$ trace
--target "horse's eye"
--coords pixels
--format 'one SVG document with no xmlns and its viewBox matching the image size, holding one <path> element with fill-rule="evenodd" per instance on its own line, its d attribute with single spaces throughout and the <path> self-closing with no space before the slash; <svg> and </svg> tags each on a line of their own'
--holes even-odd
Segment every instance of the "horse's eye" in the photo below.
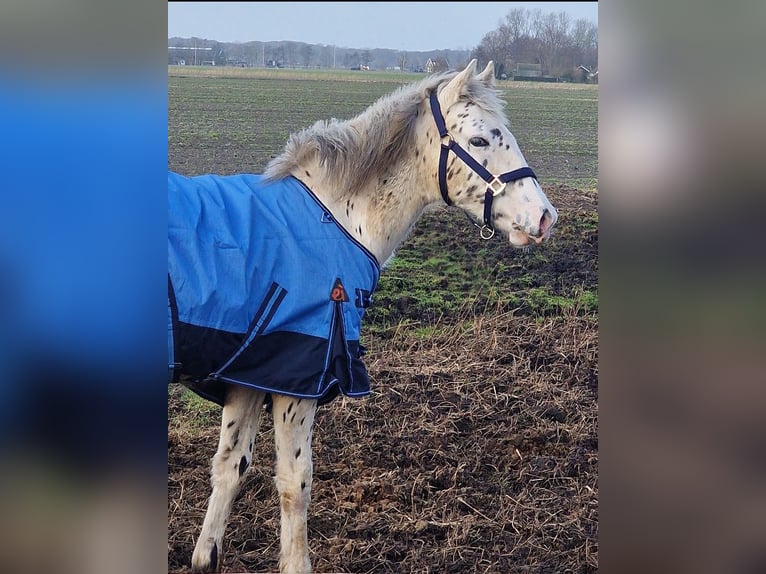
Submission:
<svg viewBox="0 0 766 574">
<path fill-rule="evenodd" d="M 488 141 L 485 138 L 481 137 L 474 137 L 469 140 L 469 144 L 476 147 L 484 147 L 489 145 Z"/>
</svg>

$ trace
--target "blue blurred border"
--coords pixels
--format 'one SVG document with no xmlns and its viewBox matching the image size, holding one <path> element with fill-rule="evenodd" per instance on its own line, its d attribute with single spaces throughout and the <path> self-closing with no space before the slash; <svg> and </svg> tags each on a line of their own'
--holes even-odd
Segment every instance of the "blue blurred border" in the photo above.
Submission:
<svg viewBox="0 0 766 574">
<path fill-rule="evenodd" d="M 6 76 L 0 86 L 0 125 L 4 126 L 0 146 L 0 419 L 6 437 L 29 436 L 29 428 L 47 437 L 45 416 L 71 410 L 61 426 L 77 435 L 77 421 L 93 415 L 95 405 L 103 411 L 98 417 L 133 421 L 150 416 L 164 427 L 151 426 L 156 446 L 164 430 L 166 407 L 166 327 L 165 322 L 166 264 L 167 77 L 154 74 L 123 72 L 119 76 L 48 74 L 37 77 Z"/>
</svg>

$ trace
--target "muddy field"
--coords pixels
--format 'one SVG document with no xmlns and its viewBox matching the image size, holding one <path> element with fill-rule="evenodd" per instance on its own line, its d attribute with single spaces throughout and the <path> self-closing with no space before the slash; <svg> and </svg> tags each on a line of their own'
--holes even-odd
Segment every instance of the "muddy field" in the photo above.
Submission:
<svg viewBox="0 0 766 574">
<path fill-rule="evenodd" d="M 314 482 L 308 522 L 312 561 L 316 572 L 521 573 L 590 573 L 598 570 L 597 400 L 598 396 L 598 238 L 596 86 L 504 85 L 514 134 L 560 216 L 551 243 L 527 253 L 512 250 L 500 238 L 484 243 L 469 222 L 454 209 L 440 208 L 426 214 L 383 276 L 362 334 L 373 391 L 366 400 L 339 399 L 318 411 L 314 440 Z M 398 85 L 390 81 L 352 82 L 339 79 L 193 77 L 169 77 L 169 168 L 184 174 L 259 172 L 271 156 L 279 152 L 288 134 L 321 118 L 349 118 Z M 210 491 L 208 474 L 217 439 L 220 409 L 176 385 L 170 385 L 168 415 L 168 566 L 170 573 L 187 573 Z M 273 481 L 273 429 L 269 415 L 263 417 L 250 474 L 230 517 L 222 560 L 223 572 L 275 572 L 278 560 L 279 504 Z"/>
</svg>

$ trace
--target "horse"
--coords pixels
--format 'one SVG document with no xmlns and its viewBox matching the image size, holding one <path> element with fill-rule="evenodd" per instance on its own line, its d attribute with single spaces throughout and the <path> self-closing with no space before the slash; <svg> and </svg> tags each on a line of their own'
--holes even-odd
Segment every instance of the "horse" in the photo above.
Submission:
<svg viewBox="0 0 766 574">
<path fill-rule="evenodd" d="M 280 573 L 311 573 L 306 520 L 312 489 L 312 428 L 317 407 L 337 395 L 364 396 L 370 391 L 362 360 L 363 348 L 358 343 L 359 325 L 380 273 L 426 208 L 444 203 L 460 208 L 475 224 L 484 240 L 500 232 L 514 249 L 527 249 L 547 241 L 558 218 L 510 130 L 503 100 L 496 86 L 493 61 L 480 73 L 474 59 L 461 71 L 444 72 L 399 87 L 350 120 L 321 121 L 290 136 L 282 153 L 270 161 L 262 176 L 250 176 L 230 182 L 248 204 L 271 196 L 283 211 L 263 217 L 278 220 L 279 232 L 271 232 L 269 247 L 245 258 L 255 263 L 276 249 L 277 261 L 269 266 L 279 270 L 307 250 L 312 253 L 304 268 L 292 273 L 303 286 L 321 273 L 319 295 L 293 296 L 297 288 L 284 288 L 283 279 L 258 283 L 259 305 L 252 317 L 238 318 L 236 310 L 226 313 L 238 326 L 221 338 L 236 341 L 227 352 L 209 350 L 210 333 L 221 331 L 219 323 L 199 327 L 204 333 L 189 348 L 200 356 L 216 355 L 190 377 L 183 360 L 171 357 L 172 376 L 199 394 L 223 405 L 220 438 L 210 471 L 212 491 L 191 564 L 194 573 L 219 570 L 226 520 L 252 461 L 252 451 L 262 411 L 270 406 L 274 422 L 276 458 L 274 481 L 280 498 Z M 211 283 L 210 298 L 228 281 L 224 267 L 231 264 L 232 246 L 216 232 L 199 242 L 228 248 L 208 279 L 193 277 L 181 280 L 169 272 L 169 298 L 175 298 L 189 285 Z M 330 326 L 323 326 L 325 336 L 298 332 L 299 320 L 285 319 L 281 328 L 273 327 L 289 299 L 313 299 Z M 237 222 L 250 242 L 255 231 L 251 211 L 242 212 L 234 200 L 219 194 L 228 176 L 196 183 L 197 195 L 214 194 L 215 208 Z M 253 272 L 246 262 L 231 280 L 248 289 Z M 321 259 L 338 250 L 356 271 L 339 270 L 335 261 Z M 176 301 L 170 301 L 172 325 L 184 324 Z M 304 220 L 293 222 L 287 218 L 307 212 L 309 220 L 320 222 L 314 232 Z M 231 370 L 246 354 L 256 358 L 249 366 Z M 320 366 L 302 367 L 301 357 L 312 355 Z M 287 350 L 292 341 L 311 349 Z M 190 242 L 195 240 L 195 227 L 185 230 Z M 171 353 L 179 351 L 178 341 L 172 341 Z M 207 207 L 190 218 L 200 220 Z M 190 274 L 201 273 L 192 261 Z M 179 182 L 175 191 L 185 198 Z"/>
</svg>

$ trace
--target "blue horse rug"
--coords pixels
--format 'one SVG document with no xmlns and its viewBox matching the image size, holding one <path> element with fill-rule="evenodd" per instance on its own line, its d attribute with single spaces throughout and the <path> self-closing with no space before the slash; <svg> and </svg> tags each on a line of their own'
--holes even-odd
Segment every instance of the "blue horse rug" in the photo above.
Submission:
<svg viewBox="0 0 766 574">
<path fill-rule="evenodd" d="M 243 385 L 263 391 L 328 402 L 340 393 L 357 398 L 370 393 L 368 374 L 361 359 L 364 349 L 359 342 L 362 319 L 381 274 L 377 259 L 338 224 L 318 198 L 299 180 L 292 177 L 268 183 L 260 175 L 204 176 L 188 177 L 168 172 L 169 211 L 168 231 L 169 297 L 169 380 L 181 382 L 203 397 L 222 405 L 227 384 Z"/>
</svg>

